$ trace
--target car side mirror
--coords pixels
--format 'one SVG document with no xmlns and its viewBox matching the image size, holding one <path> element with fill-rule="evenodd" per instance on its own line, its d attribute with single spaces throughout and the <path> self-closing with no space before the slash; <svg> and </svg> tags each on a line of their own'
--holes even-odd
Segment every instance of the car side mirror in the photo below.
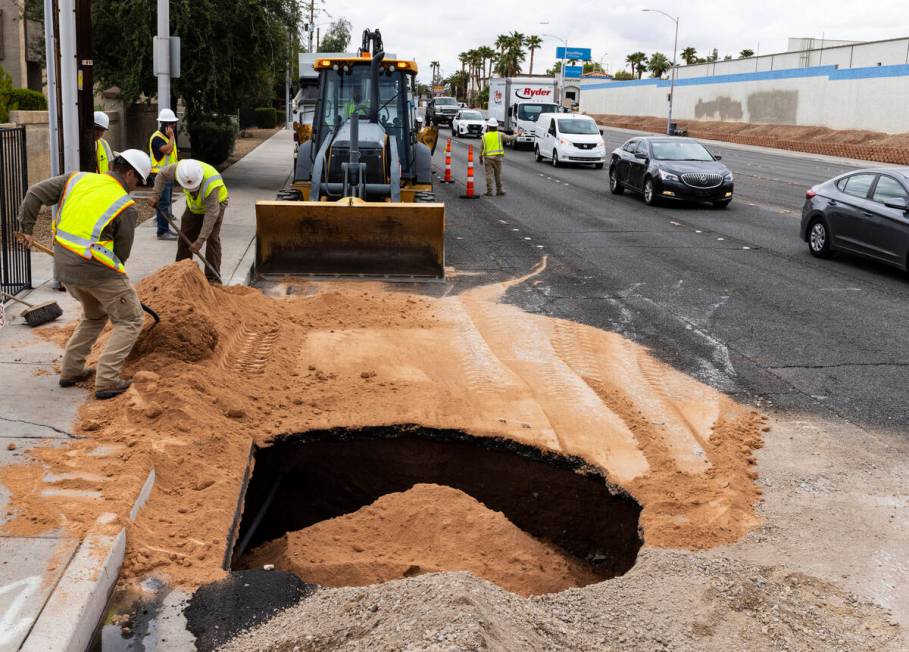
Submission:
<svg viewBox="0 0 909 652">
<path fill-rule="evenodd" d="M 899 210 L 906 212 L 909 212 L 909 202 L 906 198 L 902 198 L 896 197 L 897 198 L 892 198 L 885 201 L 884 204 L 887 207 Z"/>
<path fill-rule="evenodd" d="M 718 161 L 721 160 L 722 160 L 722 156 L 718 154 L 713 154 L 714 159 Z"/>
</svg>

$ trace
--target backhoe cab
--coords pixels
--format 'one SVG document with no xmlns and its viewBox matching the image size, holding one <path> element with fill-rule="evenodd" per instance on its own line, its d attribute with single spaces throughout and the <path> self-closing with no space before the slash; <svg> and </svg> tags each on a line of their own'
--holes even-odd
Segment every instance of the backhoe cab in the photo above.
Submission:
<svg viewBox="0 0 909 652">
<path fill-rule="evenodd" d="M 316 59 L 313 66 L 319 75 L 319 93 L 312 124 L 311 138 L 298 144 L 293 186 L 276 201 L 257 203 L 257 275 L 292 274 L 325 276 L 444 277 L 444 205 L 437 203 L 432 193 L 431 150 L 438 132 L 418 129 L 414 96 L 415 63 L 384 54 L 380 32 L 365 30 L 361 49 L 357 54 L 331 55 Z"/>
</svg>

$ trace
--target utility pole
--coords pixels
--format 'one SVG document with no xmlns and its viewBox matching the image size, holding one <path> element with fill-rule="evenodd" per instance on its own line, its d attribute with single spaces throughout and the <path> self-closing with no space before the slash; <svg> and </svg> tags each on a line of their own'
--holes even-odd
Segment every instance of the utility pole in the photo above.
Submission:
<svg viewBox="0 0 909 652">
<path fill-rule="evenodd" d="M 61 174 L 58 114 L 59 90 L 57 75 L 58 62 L 54 24 L 55 24 L 55 0 L 44 0 L 44 22 L 45 56 L 47 75 L 49 131 L 49 146 L 51 177 Z"/>
<path fill-rule="evenodd" d="M 157 38 L 155 42 L 157 55 L 158 108 L 159 112 L 166 108 L 171 108 L 171 97 L 170 74 L 171 68 L 170 53 L 169 0 L 157 0 Z"/>
<path fill-rule="evenodd" d="M 59 16 L 60 78 L 61 110 L 63 138 L 63 171 L 75 171 L 80 169 L 80 147 L 77 91 L 76 42 L 75 0 L 59 0 Z"/>
<path fill-rule="evenodd" d="M 78 116 L 80 153 L 79 158 L 80 170 L 94 172 L 97 166 L 96 153 L 93 136 L 94 110 L 93 66 L 92 53 L 91 0 L 77 0 L 75 20 L 76 24 L 76 47 L 78 94 Z"/>
</svg>

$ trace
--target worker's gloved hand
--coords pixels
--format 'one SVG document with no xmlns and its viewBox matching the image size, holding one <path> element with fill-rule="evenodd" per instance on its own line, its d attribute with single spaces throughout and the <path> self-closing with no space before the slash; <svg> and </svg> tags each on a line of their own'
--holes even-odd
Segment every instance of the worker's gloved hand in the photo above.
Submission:
<svg viewBox="0 0 909 652">
<path fill-rule="evenodd" d="M 19 238 L 27 247 L 31 247 L 33 240 L 34 240 L 33 235 L 29 234 L 21 233 L 21 232 L 17 234 Z"/>
<path fill-rule="evenodd" d="M 199 253 L 204 244 L 204 240 L 196 240 L 190 247 L 191 251 L 194 253 Z"/>
<path fill-rule="evenodd" d="M 151 208 L 157 208 L 157 207 L 159 203 L 159 199 L 157 197 L 153 197 L 148 199 L 148 203 Z"/>
<path fill-rule="evenodd" d="M 169 125 L 168 125 L 165 132 L 166 134 L 169 138 L 173 138 L 174 134 L 174 130 L 173 126 Z"/>
</svg>

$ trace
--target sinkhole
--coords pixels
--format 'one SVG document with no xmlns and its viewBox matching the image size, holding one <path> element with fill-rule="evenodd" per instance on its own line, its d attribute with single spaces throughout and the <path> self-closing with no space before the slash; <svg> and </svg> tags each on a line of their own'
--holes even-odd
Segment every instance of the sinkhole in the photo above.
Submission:
<svg viewBox="0 0 909 652">
<path fill-rule="evenodd" d="M 431 572 L 465 570 L 524 596 L 547 593 L 620 576 L 633 566 L 643 541 L 639 530 L 640 504 L 582 459 L 550 453 L 504 438 L 473 436 L 460 431 L 397 426 L 312 431 L 284 436 L 255 451 L 253 470 L 246 489 L 227 567 L 236 570 L 260 568 L 267 563 L 296 574 L 304 582 L 326 586 L 364 585 Z"/>
</svg>

